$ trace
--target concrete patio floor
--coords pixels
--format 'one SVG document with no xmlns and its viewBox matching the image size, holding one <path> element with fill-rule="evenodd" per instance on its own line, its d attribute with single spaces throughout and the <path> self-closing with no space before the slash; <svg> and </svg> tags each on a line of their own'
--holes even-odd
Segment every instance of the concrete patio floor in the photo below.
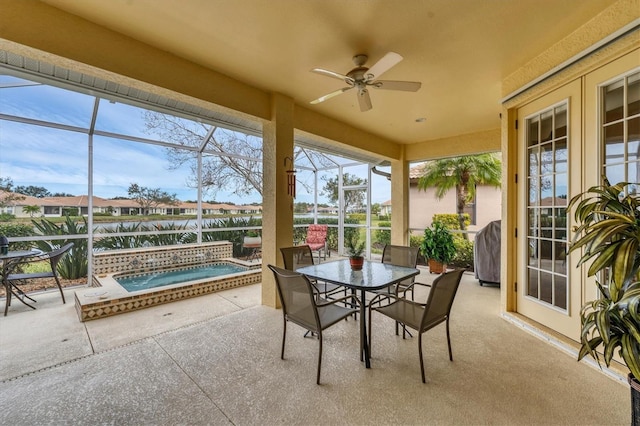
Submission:
<svg viewBox="0 0 640 426">
<path fill-rule="evenodd" d="M 7 317 L 0 318 L 0 425 L 72 424 L 165 425 L 378 424 L 628 424 L 630 419 L 629 390 L 623 379 L 612 378 L 499 316 L 499 288 L 479 285 L 471 274 L 465 274 L 452 311 L 451 330 L 454 361 L 449 362 L 444 325 L 425 333 L 424 352 L 428 384 L 421 384 L 416 338 L 404 339 L 395 335 L 393 323 L 373 314 L 372 369 L 365 369 L 358 356 L 358 321 L 343 321 L 325 332 L 321 385 L 315 384 L 318 341 L 303 337 L 303 330 L 292 324 L 288 328 L 285 360 L 281 360 L 282 311 L 260 305 L 260 285 L 239 288 L 80 324 L 73 305 L 73 290 L 67 290 L 69 303 L 62 305 L 58 292 L 37 294 L 38 308 L 35 312 L 15 301 Z M 417 281 L 430 282 L 434 278 L 423 270 Z M 424 297 L 424 286 L 416 297 Z M 617 401 L 613 411 L 611 400 Z"/>
</svg>

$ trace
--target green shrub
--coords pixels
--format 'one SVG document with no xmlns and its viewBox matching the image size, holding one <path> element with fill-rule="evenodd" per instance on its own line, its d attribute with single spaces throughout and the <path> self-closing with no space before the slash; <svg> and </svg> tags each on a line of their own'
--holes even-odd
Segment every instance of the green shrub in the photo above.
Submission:
<svg viewBox="0 0 640 426">
<path fill-rule="evenodd" d="M 474 242 L 465 239 L 460 237 L 454 239 L 454 243 L 456 247 L 456 253 L 451 261 L 451 265 L 469 270 L 473 270 L 474 262 Z"/>
<path fill-rule="evenodd" d="M 422 245 L 424 239 L 424 235 L 410 235 L 410 247 L 416 247 L 420 248 Z M 419 251 L 418 260 L 418 264 L 422 265 L 426 265 L 427 261 L 421 251 Z"/>
<path fill-rule="evenodd" d="M 453 230 L 461 230 L 459 223 L 458 216 L 457 214 L 434 214 L 432 221 L 435 222 L 439 222 L 445 225 L 448 229 Z M 469 214 L 465 213 L 463 216 L 465 220 L 465 228 L 469 226 L 471 222 Z"/>
<path fill-rule="evenodd" d="M 347 215 L 347 218 L 353 220 L 357 221 L 357 223 L 361 223 L 366 221 L 366 213 L 352 213 Z"/>
<path fill-rule="evenodd" d="M 62 210 L 62 215 L 65 216 L 79 216 L 79 209 L 75 207 L 64 207 Z"/>
<path fill-rule="evenodd" d="M 49 251 L 61 247 L 70 242 L 74 242 L 74 248 L 58 263 L 58 272 L 61 277 L 67 279 L 75 279 L 87 277 L 88 271 L 88 248 L 86 236 L 88 228 L 86 218 L 82 217 L 80 223 L 66 215 L 64 223 L 58 225 L 46 219 L 32 220 L 35 229 L 38 234 L 46 236 L 85 235 L 85 238 L 69 239 L 66 238 L 52 239 L 48 241 L 36 241 L 38 248 L 44 251 Z"/>
<path fill-rule="evenodd" d="M 0 213 L 0 222 L 7 222 L 15 219 L 15 215 L 14 214 L 6 213 Z"/>
<path fill-rule="evenodd" d="M 7 237 L 25 237 L 35 235 L 32 227 L 26 224 L 14 223 L 16 224 L 8 223 L 0 223 L 0 235 L 3 235 Z M 32 242 L 12 242 L 9 246 L 9 250 L 27 250 L 33 246 Z"/>
<path fill-rule="evenodd" d="M 374 231 L 374 240 L 372 243 L 373 247 L 382 249 L 386 245 L 391 243 L 391 233 L 390 229 L 378 229 Z M 380 227 L 391 227 L 391 222 L 379 222 L 378 225 Z"/>
<path fill-rule="evenodd" d="M 246 256 L 250 254 L 248 249 L 243 249 L 243 245 L 244 237 L 252 231 L 240 229 L 231 229 L 222 231 L 203 233 L 203 240 L 208 242 L 225 240 L 233 243 L 233 257 Z M 253 217 L 245 218 L 239 218 L 230 217 L 226 218 L 216 219 L 203 223 L 203 229 L 236 228 L 245 228 L 249 227 L 262 226 L 262 220 Z"/>
</svg>

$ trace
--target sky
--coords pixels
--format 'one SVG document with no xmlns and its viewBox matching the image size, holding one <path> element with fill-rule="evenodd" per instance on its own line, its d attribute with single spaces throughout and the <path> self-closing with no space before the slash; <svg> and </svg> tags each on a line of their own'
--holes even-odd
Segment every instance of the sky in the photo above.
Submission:
<svg viewBox="0 0 640 426">
<path fill-rule="evenodd" d="M 70 127 L 64 130 L 4 120 L 0 120 L 0 178 L 10 178 L 15 186 L 40 186 L 52 193 L 87 194 L 89 151 L 87 134 L 95 102 L 95 97 L 41 84 L 34 84 L 8 75 L 0 75 L 0 113 L 35 120 L 53 122 Z M 126 197 L 128 188 L 131 183 L 150 188 L 158 188 L 176 196 L 181 200 L 197 200 L 197 189 L 187 187 L 192 175 L 189 165 L 172 168 L 165 147 L 96 135 L 93 139 L 93 172 L 94 195 L 105 198 Z M 102 99 L 99 103 L 95 128 L 102 131 L 149 139 L 159 138 L 146 130 L 143 109 Z M 258 192 L 244 196 L 234 195 L 230 189 L 223 189 L 214 194 L 205 194 L 203 199 L 239 204 L 262 203 Z M 390 199 L 390 183 L 383 177 L 372 175 L 372 203 L 382 203 Z M 313 176 L 299 169 L 296 202 L 314 203 L 314 196 L 305 190 L 305 186 L 313 183 Z M 367 167 L 344 168 L 346 172 L 366 178 Z M 327 198 L 319 194 L 318 203 L 327 203 Z M 329 176 L 338 173 L 336 169 L 325 173 Z M 320 190 L 325 183 L 319 178 Z"/>
</svg>

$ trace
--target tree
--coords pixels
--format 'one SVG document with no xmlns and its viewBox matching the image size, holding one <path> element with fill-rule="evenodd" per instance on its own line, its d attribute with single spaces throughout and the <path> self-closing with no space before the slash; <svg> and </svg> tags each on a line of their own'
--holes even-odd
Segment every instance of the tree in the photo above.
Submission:
<svg viewBox="0 0 640 426">
<path fill-rule="evenodd" d="M 173 170 L 187 165 L 191 171 L 190 187 L 197 187 L 197 153 L 202 151 L 202 189 L 214 196 L 221 190 L 226 190 L 239 196 L 249 195 L 255 192 L 263 196 L 263 173 L 262 169 L 263 153 L 263 140 L 259 137 L 225 129 L 208 124 L 191 121 L 170 115 L 147 110 L 144 115 L 146 132 L 161 140 L 189 149 L 167 149 L 167 158 Z M 310 150 L 305 150 L 305 158 L 318 167 L 330 167 L 336 164 L 323 154 Z M 313 189 L 313 183 L 305 181 L 303 174 L 298 173 L 296 182 L 308 190 Z M 293 158 L 297 158 L 301 148 L 297 147 L 298 151 Z"/>
<path fill-rule="evenodd" d="M 13 182 L 11 178 L 9 177 L 0 177 L 0 190 L 2 190 L 8 192 L 14 192 L 13 187 Z"/>
<path fill-rule="evenodd" d="M 312 204 L 305 202 L 298 202 L 294 203 L 294 213 L 300 213 L 305 214 L 303 213 L 308 213 L 311 208 L 313 208 L 313 204 Z"/>
<path fill-rule="evenodd" d="M 205 148 L 202 165 L 202 185 L 205 190 L 215 193 L 219 190 L 225 189 L 239 196 L 247 195 L 256 192 L 262 196 L 262 140 L 257 137 L 227 130 L 206 124 L 189 121 L 173 116 L 147 110 L 145 114 L 145 124 L 148 132 L 158 136 L 163 140 L 174 143 L 182 147 Z M 186 164 L 191 168 L 192 176 L 191 186 L 197 187 L 197 151 L 169 148 L 167 152 L 171 168 L 176 169 Z M 204 139 L 209 135 L 209 140 Z"/>
<path fill-rule="evenodd" d="M 25 197 L 21 195 L 14 192 L 13 183 L 12 179 L 9 177 L 0 177 L 0 208 L 9 206 L 16 202 L 24 199 Z"/>
<path fill-rule="evenodd" d="M 40 206 L 36 205 L 30 205 L 28 206 L 24 206 L 23 209 L 24 212 L 27 213 L 32 217 L 41 211 Z"/>
<path fill-rule="evenodd" d="M 331 178 L 323 175 L 322 180 L 326 181 L 321 193 L 328 198 L 330 203 L 337 205 L 339 200 L 338 183 L 338 176 Z M 347 191 L 344 191 L 344 210 L 347 211 L 349 207 L 357 207 L 362 206 L 365 202 L 365 192 L 361 190 L 351 190 Z M 343 186 L 352 186 L 365 185 L 367 184 L 367 180 L 348 173 L 343 173 Z"/>
<path fill-rule="evenodd" d="M 51 194 L 46 188 L 38 186 L 28 185 L 30 186 L 17 186 L 14 191 L 14 192 L 29 196 L 38 198 L 42 198 L 51 196 Z"/>
<path fill-rule="evenodd" d="M 436 187 L 436 197 L 441 200 L 451 188 L 456 188 L 456 208 L 461 230 L 465 230 L 466 226 L 463 214 L 465 205 L 474 199 L 477 185 L 488 185 L 500 188 L 501 182 L 501 160 L 494 154 L 481 154 L 470 156 L 454 157 L 430 161 L 424 165 L 422 175 L 418 181 L 418 190 L 425 190 L 431 187 Z"/>
<path fill-rule="evenodd" d="M 132 198 L 140 205 L 141 209 L 145 215 L 149 214 L 150 209 L 161 204 L 177 205 L 178 201 L 175 194 L 170 194 L 157 188 L 142 187 L 135 183 L 132 183 L 128 189 L 128 195 Z"/>
</svg>

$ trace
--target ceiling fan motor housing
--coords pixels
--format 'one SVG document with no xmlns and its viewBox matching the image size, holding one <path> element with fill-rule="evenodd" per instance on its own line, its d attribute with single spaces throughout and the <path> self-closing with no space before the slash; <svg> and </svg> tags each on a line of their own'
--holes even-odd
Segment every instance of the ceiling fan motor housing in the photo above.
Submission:
<svg viewBox="0 0 640 426">
<path fill-rule="evenodd" d="M 354 63 L 357 67 L 361 67 L 367 62 L 368 58 L 368 56 L 364 54 L 356 54 L 352 59 Z"/>
<path fill-rule="evenodd" d="M 347 73 L 347 76 L 352 79 L 356 82 L 363 81 L 365 80 L 366 72 L 370 68 L 364 67 L 358 67 L 353 69 Z M 348 83 L 349 83 L 349 80 L 344 80 Z"/>
</svg>

